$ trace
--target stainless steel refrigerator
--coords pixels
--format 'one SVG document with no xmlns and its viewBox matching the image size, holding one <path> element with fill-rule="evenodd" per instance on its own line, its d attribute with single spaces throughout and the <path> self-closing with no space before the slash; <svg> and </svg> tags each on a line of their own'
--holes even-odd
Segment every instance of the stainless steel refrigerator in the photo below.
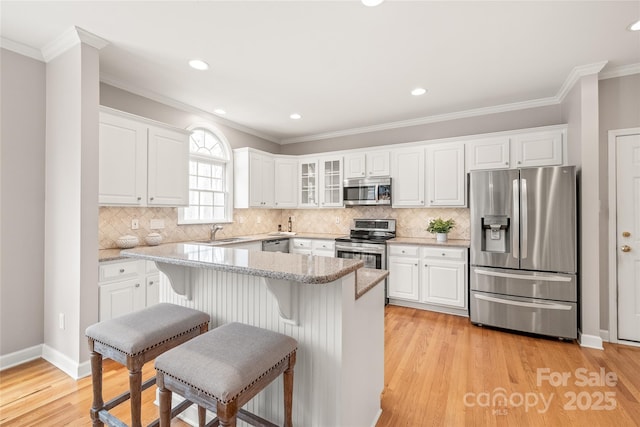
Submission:
<svg viewBox="0 0 640 427">
<path fill-rule="evenodd" d="M 573 339 L 577 337 L 578 296 L 577 275 L 577 250 L 576 177 L 575 166 L 559 167 L 529 168 L 516 170 L 476 171 L 470 173 L 470 218 L 471 222 L 470 317 L 473 323 L 527 332 Z"/>
</svg>

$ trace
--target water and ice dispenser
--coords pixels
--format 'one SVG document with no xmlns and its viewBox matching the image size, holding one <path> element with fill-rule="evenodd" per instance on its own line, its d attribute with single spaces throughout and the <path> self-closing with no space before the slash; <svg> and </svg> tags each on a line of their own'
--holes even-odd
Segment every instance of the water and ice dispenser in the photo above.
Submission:
<svg viewBox="0 0 640 427">
<path fill-rule="evenodd" d="M 506 253 L 510 252 L 510 235 L 511 231 L 510 226 L 510 218 L 505 215 L 488 215 L 481 218 L 482 234 L 482 251 L 501 253 Z"/>
</svg>

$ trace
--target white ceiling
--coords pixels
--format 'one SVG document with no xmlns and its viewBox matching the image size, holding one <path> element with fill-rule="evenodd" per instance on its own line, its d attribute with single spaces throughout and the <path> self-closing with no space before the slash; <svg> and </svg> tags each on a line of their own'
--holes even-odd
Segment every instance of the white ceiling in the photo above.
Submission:
<svg viewBox="0 0 640 427">
<path fill-rule="evenodd" d="M 109 44 L 100 51 L 101 80 L 135 92 L 167 98 L 209 112 L 221 107 L 227 111 L 226 119 L 247 127 L 272 140 L 283 143 L 316 138 L 327 134 L 398 122 L 416 120 L 489 107 L 554 99 L 574 67 L 608 61 L 605 72 L 640 63 L 640 32 L 630 32 L 625 28 L 640 18 L 640 1 L 501 1 L 388 1 L 375 8 L 364 7 L 359 0 L 339 1 L 148 1 L 136 2 L 112 1 L 40 2 L 3 0 L 0 4 L 1 38 L 40 50 L 74 25 L 107 40 Z M 205 59 L 212 67 L 203 73 L 189 68 L 186 61 L 193 58 Z M 429 90 L 425 96 L 413 97 L 409 91 L 419 85 Z M 297 111 L 304 117 L 294 122 L 288 116 Z"/>
</svg>

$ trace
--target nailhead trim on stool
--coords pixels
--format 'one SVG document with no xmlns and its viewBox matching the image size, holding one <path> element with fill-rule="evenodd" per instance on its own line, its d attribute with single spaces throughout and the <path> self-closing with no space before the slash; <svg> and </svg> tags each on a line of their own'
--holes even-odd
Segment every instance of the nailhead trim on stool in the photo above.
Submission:
<svg viewBox="0 0 640 427">
<path fill-rule="evenodd" d="M 170 410 L 172 392 L 176 392 L 199 406 L 200 427 L 204 426 L 204 408 L 208 409 L 216 413 L 221 426 L 235 426 L 237 417 L 253 425 L 274 425 L 269 421 L 240 409 L 246 403 L 281 374 L 284 380 L 285 426 L 292 426 L 293 370 L 298 343 L 293 338 L 268 330 L 239 323 L 230 323 L 221 326 L 168 351 L 155 360 L 160 406 L 160 427 L 169 426 L 171 417 Z"/>
<path fill-rule="evenodd" d="M 95 324 L 87 328 L 86 333 L 89 345 L 93 387 L 93 402 L 90 412 L 93 426 L 102 426 L 106 423 L 115 426 L 127 426 L 122 421 L 109 413 L 111 409 L 129 399 L 131 400 L 131 427 L 141 427 L 141 392 L 155 383 L 155 377 L 142 384 L 142 366 L 166 351 L 183 343 L 207 331 L 210 318 L 208 314 L 188 308 L 166 303 L 161 303 L 139 311 Z M 104 404 L 102 394 L 102 357 L 108 357 L 126 366 L 129 371 L 129 390 Z M 191 402 L 187 402 L 179 408 L 183 411 Z M 150 425 L 158 425 L 158 420 Z"/>
</svg>

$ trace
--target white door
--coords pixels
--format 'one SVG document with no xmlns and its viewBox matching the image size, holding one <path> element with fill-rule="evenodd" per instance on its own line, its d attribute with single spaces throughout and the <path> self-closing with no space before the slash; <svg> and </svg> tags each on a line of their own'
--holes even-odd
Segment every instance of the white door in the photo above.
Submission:
<svg viewBox="0 0 640 427">
<path fill-rule="evenodd" d="M 425 182 L 425 155 L 423 147 L 412 147 L 408 148 L 395 150 L 392 154 L 393 159 L 392 163 L 393 175 L 393 196 L 392 201 L 393 207 L 424 206 L 425 194 L 424 186 Z"/>
<path fill-rule="evenodd" d="M 616 236 L 618 305 L 618 338 L 624 340 L 640 341 L 640 134 L 632 135 L 618 136 L 616 140 L 617 202 L 617 232 Z"/>
<path fill-rule="evenodd" d="M 148 195 L 147 204 L 151 206 L 188 206 L 189 202 L 189 142 L 188 135 L 166 129 L 151 127 L 149 131 L 148 148 Z"/>
<path fill-rule="evenodd" d="M 275 206 L 279 208 L 289 208 L 297 206 L 297 182 L 298 164 L 296 159 L 289 159 L 275 158 Z"/>
<path fill-rule="evenodd" d="M 417 258 L 395 257 L 389 257 L 388 297 L 414 301 L 418 301 L 419 293 L 419 271 Z"/>
</svg>

